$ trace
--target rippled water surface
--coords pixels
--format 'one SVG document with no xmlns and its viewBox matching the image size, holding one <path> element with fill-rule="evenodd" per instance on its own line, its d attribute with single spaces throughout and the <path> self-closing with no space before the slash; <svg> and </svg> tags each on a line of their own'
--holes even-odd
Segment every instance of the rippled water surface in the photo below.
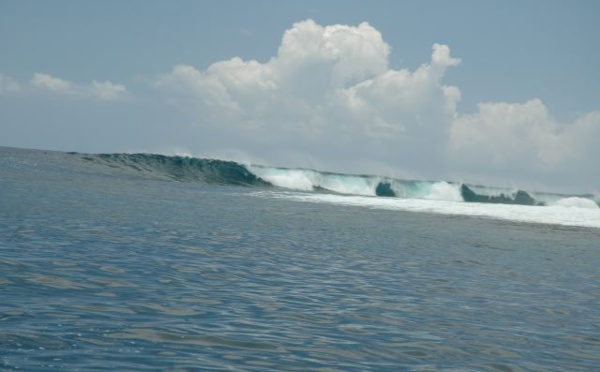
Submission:
<svg viewBox="0 0 600 372">
<path fill-rule="evenodd" d="M 247 188 L 150 180 L 84 168 L 66 156 L 16 152 L 0 159 L 0 365 L 5 370 L 218 370 L 251 371 L 280 370 L 318 371 L 473 370 L 507 371 L 596 370 L 600 364 L 600 230 L 532 224 L 286 200 Z"/>
</svg>

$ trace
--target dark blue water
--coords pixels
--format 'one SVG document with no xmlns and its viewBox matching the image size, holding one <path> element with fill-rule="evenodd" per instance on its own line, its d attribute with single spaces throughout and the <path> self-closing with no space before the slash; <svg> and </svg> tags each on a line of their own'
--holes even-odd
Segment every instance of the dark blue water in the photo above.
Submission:
<svg viewBox="0 0 600 372">
<path fill-rule="evenodd" d="M 268 370 L 367 371 L 428 370 L 553 371 L 596 370 L 600 364 L 600 229 L 546 225 L 304 202 L 270 196 L 278 190 L 197 182 L 178 182 L 84 161 L 81 156 L 2 148 L 0 152 L 0 367 L 6 370 L 190 370 L 264 371 Z"/>
</svg>

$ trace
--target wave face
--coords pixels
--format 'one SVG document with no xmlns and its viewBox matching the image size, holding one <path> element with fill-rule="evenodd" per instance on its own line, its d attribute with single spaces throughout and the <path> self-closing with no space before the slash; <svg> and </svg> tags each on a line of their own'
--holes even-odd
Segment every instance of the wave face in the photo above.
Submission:
<svg viewBox="0 0 600 372">
<path fill-rule="evenodd" d="M 86 155 L 82 159 L 115 168 L 132 170 L 151 177 L 164 178 L 177 181 L 194 181 L 232 185 L 255 186 L 266 186 L 265 182 L 252 173 L 244 166 L 236 162 L 210 159 L 202 159 L 178 156 L 169 156 L 153 154 L 100 154 L 96 155 Z"/>
<path fill-rule="evenodd" d="M 308 192 L 330 193 L 348 195 L 449 201 L 456 202 L 506 204 L 512 204 L 530 206 L 543 206 L 550 205 L 583 208 L 599 208 L 599 202 L 590 195 L 569 195 L 548 193 L 530 192 L 523 190 L 492 187 L 455 182 L 435 181 L 405 180 L 379 176 L 343 174 L 306 169 L 279 168 L 254 165 L 246 165 L 231 161 L 150 154 L 100 154 L 96 155 L 82 155 L 82 159 L 98 164 L 133 172 L 149 177 L 185 182 L 198 182 L 245 186 L 272 187 Z"/>
</svg>

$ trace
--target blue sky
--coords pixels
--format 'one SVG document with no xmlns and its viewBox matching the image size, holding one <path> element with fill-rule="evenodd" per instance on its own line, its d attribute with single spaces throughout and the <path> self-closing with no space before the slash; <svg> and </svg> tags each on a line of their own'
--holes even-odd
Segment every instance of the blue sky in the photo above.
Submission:
<svg viewBox="0 0 600 372">
<path fill-rule="evenodd" d="M 407 177 L 462 180 L 597 192 L 600 186 L 599 151 L 595 143 L 600 133 L 600 3 L 596 1 L 180 1 L 28 1 L 0 1 L 0 145 L 82 152 L 146 151 L 230 158 L 283 166 L 304 166 L 337 171 L 377 173 Z M 284 34 L 290 36 L 284 49 Z M 297 54 L 308 49 L 311 55 Z"/>
</svg>

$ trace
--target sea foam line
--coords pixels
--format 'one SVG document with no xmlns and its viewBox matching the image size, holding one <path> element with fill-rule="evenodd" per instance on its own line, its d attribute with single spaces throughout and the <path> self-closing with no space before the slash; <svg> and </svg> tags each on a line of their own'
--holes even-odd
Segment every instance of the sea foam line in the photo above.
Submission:
<svg viewBox="0 0 600 372">
<path fill-rule="evenodd" d="M 358 196 L 271 191 L 260 191 L 252 194 L 261 197 L 276 198 L 304 202 L 335 204 L 387 210 L 395 210 L 432 213 L 446 215 L 455 215 L 495 219 L 518 222 L 596 228 L 600 228 L 600 209 L 583 208 L 559 206 L 532 206 L 499 204 L 469 203 L 441 200 L 386 198 Z"/>
</svg>

